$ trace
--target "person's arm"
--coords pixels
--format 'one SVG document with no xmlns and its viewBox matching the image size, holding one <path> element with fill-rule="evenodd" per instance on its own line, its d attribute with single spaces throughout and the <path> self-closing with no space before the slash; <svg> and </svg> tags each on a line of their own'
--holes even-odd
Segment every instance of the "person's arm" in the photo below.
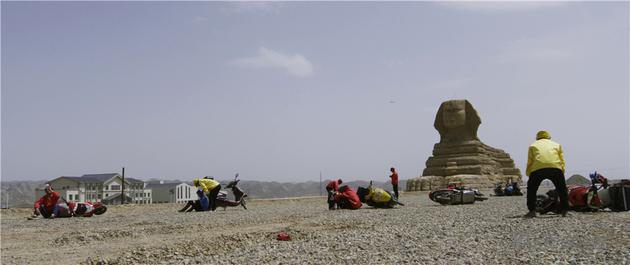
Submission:
<svg viewBox="0 0 630 265">
<path fill-rule="evenodd" d="M 561 168 L 564 174 L 565 170 L 565 161 L 563 157 L 563 151 L 561 145 L 559 145 L 558 148 L 558 154 L 561 164 Z"/>
<path fill-rule="evenodd" d="M 51 202 L 55 204 L 57 204 L 59 200 L 61 197 L 59 192 L 53 192 L 51 195 Z"/>
<path fill-rule="evenodd" d="M 206 179 L 200 179 L 199 184 L 201 187 L 204 193 L 208 193 L 209 191 L 209 189 L 206 181 L 204 180 Z"/>
<path fill-rule="evenodd" d="M 526 170 L 526 176 L 529 176 L 531 173 L 531 171 L 534 159 L 535 159 L 534 154 L 534 147 L 532 146 L 530 146 L 528 150 L 528 158 Z"/>
<path fill-rule="evenodd" d="M 337 202 L 338 201 L 342 198 L 342 193 L 336 192 L 334 192 L 333 197 L 333 201 Z"/>
<path fill-rule="evenodd" d="M 35 201 L 34 205 L 34 209 L 39 209 L 39 208 L 44 202 L 44 197 L 47 195 L 44 195 L 44 196 L 39 199 L 40 200 Z"/>
</svg>

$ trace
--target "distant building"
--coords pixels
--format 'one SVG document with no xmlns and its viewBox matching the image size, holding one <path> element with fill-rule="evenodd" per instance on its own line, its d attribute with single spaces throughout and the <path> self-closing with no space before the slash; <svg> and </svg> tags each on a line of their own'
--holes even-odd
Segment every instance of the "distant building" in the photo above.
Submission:
<svg viewBox="0 0 630 265">
<path fill-rule="evenodd" d="M 108 204 L 120 204 L 121 200 L 123 184 L 122 176 L 117 173 L 108 173 L 106 174 L 88 174 L 80 177 L 62 176 L 47 182 L 52 186 L 54 190 L 60 193 L 62 197 L 68 200 L 84 202 L 84 201 L 101 202 Z M 124 193 L 125 203 L 143 204 L 152 203 L 152 191 L 145 188 L 145 183 L 137 179 L 126 177 L 124 181 Z M 40 198 L 44 193 L 44 189 L 36 189 L 36 198 Z"/>
<path fill-rule="evenodd" d="M 150 189 L 152 191 L 152 195 L 151 199 L 153 203 L 184 203 L 190 200 L 195 200 L 197 197 L 195 192 L 197 188 L 187 183 L 180 182 L 172 183 L 165 183 L 157 183 L 147 184 L 146 189 Z"/>
</svg>

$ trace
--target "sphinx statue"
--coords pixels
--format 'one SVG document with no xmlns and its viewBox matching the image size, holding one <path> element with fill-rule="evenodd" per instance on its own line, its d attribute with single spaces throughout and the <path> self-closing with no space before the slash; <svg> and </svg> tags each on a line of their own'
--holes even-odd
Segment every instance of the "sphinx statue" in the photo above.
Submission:
<svg viewBox="0 0 630 265">
<path fill-rule="evenodd" d="M 442 103 L 439 108 L 433 125 L 440 135 L 440 142 L 434 145 L 433 154 L 427 160 L 421 177 L 408 180 L 406 191 L 419 190 L 428 190 L 445 187 L 449 184 L 462 185 L 479 188 L 492 188 L 496 182 L 521 181 L 521 174 L 519 169 L 515 167 L 514 162 L 507 153 L 500 149 L 493 148 L 481 142 L 477 135 L 478 128 L 481 124 L 481 120 L 477 112 L 467 100 L 450 100 Z"/>
</svg>

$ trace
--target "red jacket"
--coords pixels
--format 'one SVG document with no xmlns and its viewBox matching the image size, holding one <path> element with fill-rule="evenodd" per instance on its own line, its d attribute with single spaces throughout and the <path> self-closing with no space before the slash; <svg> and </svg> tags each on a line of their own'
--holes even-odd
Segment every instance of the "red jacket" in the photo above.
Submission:
<svg viewBox="0 0 630 265">
<path fill-rule="evenodd" d="M 60 193 L 56 192 L 52 192 L 48 194 L 46 194 L 34 203 L 34 208 L 37 209 L 42 205 L 49 211 L 52 212 L 60 197 Z"/>
<path fill-rule="evenodd" d="M 395 170 L 390 177 L 391 179 L 391 184 L 394 185 L 398 185 L 398 174 Z"/>
<path fill-rule="evenodd" d="M 334 201 L 337 203 L 341 201 L 342 200 L 346 200 L 348 201 L 351 208 L 352 209 L 356 209 L 361 208 L 362 204 L 356 192 L 349 187 L 348 187 L 342 192 L 337 193 L 334 197 Z"/>
<path fill-rule="evenodd" d="M 327 184 L 326 189 L 327 190 L 337 191 L 339 187 L 339 183 L 338 180 L 333 180 L 331 181 Z"/>
</svg>

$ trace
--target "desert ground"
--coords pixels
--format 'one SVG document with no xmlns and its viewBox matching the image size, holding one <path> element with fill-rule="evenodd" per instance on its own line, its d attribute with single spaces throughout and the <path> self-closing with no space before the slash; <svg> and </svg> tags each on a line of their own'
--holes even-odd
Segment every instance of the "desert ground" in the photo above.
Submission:
<svg viewBox="0 0 630 265">
<path fill-rule="evenodd" d="M 530 219 L 519 218 L 526 212 L 525 197 L 491 197 L 487 200 L 470 205 L 442 206 L 430 201 L 425 192 L 402 193 L 401 199 L 406 205 L 391 209 L 372 209 L 365 206 L 358 210 L 344 210 L 328 211 L 324 197 L 275 200 L 252 200 L 248 202 L 248 211 L 241 208 L 218 209 L 214 212 L 184 213 L 176 212 L 183 205 L 171 204 L 111 206 L 106 214 L 89 218 L 68 218 L 27 220 L 30 209 L 10 209 L 1 211 L 1 264 L 8 264 L 329 264 L 333 263 L 386 264 L 619 264 L 630 264 L 630 212 L 574 213 L 564 218 L 552 214 Z M 275 238 L 279 232 L 286 232 L 292 237 L 292 241 L 279 241 Z"/>
</svg>

